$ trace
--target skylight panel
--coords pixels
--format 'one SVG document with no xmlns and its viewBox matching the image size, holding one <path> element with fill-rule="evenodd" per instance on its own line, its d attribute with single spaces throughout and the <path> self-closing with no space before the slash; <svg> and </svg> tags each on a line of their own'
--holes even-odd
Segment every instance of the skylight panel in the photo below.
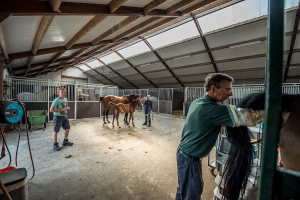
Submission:
<svg viewBox="0 0 300 200">
<path fill-rule="evenodd" d="M 85 65 L 81 65 L 77 67 L 81 69 L 84 71 L 90 70 L 90 68 L 89 68 Z"/>
<path fill-rule="evenodd" d="M 200 25 L 203 32 L 204 33 L 219 29 L 228 26 L 232 25 L 256 18 L 262 16 L 267 15 L 268 4 L 268 0 L 252 0 L 248 1 L 243 1 L 241 2 L 225 8 L 204 16 L 197 19 Z"/>
<path fill-rule="evenodd" d="M 97 60 L 95 60 L 87 63 L 91 68 L 96 68 L 104 65 Z"/>
<path fill-rule="evenodd" d="M 112 54 L 109 54 L 105 56 L 100 58 L 105 64 L 111 63 L 117 61 L 121 60 L 121 57 L 119 56 L 115 53 L 110 53 Z"/>
<path fill-rule="evenodd" d="M 199 35 L 199 33 L 194 22 L 195 21 L 191 21 L 187 23 L 186 23 L 171 29 L 167 31 L 163 32 L 148 39 L 147 38 L 148 41 L 155 49 L 166 45 L 174 43 L 194 37 Z"/>
<path fill-rule="evenodd" d="M 150 51 L 151 51 L 147 45 L 142 41 L 140 41 L 134 44 L 124 48 L 120 50 L 117 51 L 126 58 L 139 54 L 144 53 Z"/>
</svg>

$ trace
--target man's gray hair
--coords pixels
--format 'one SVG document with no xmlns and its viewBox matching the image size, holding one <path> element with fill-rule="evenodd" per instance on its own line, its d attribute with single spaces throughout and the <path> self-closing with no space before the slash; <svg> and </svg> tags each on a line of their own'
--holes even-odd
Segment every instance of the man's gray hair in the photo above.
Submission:
<svg viewBox="0 0 300 200">
<path fill-rule="evenodd" d="M 212 85 L 216 86 L 217 88 L 221 88 L 223 85 L 224 80 L 232 82 L 235 80 L 230 76 L 226 74 L 220 73 L 211 73 L 213 74 L 208 74 L 206 78 L 205 77 L 205 82 L 204 87 L 206 88 L 206 92 L 209 91 L 210 91 Z"/>
</svg>

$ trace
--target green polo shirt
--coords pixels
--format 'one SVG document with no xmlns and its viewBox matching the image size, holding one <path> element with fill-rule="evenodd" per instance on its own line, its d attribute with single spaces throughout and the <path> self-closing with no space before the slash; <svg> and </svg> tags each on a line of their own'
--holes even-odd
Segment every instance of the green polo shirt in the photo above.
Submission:
<svg viewBox="0 0 300 200">
<path fill-rule="evenodd" d="M 181 149 L 186 153 L 191 156 L 198 157 L 203 157 L 208 155 L 215 143 L 219 133 L 222 125 L 233 127 L 233 123 L 226 105 L 221 105 L 217 104 L 216 100 L 211 97 L 207 95 L 203 97 L 195 100 L 191 103 L 185 123 L 182 132 L 182 136 L 180 144 Z"/>
</svg>

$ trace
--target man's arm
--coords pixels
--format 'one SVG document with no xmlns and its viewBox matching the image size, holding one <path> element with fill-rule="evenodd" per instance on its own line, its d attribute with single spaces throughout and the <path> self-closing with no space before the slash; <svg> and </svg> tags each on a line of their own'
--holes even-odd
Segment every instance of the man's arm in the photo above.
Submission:
<svg viewBox="0 0 300 200">
<path fill-rule="evenodd" d="M 56 109 L 56 107 L 55 106 L 51 106 L 50 108 L 50 112 L 61 112 L 69 110 L 69 107 L 68 107 L 61 109 Z"/>
<path fill-rule="evenodd" d="M 236 108 L 236 107 L 232 105 L 228 105 L 227 107 L 231 118 L 233 122 L 233 127 L 242 126 L 254 126 L 259 123 L 264 121 L 264 110 L 258 110 L 246 109 Z"/>
</svg>

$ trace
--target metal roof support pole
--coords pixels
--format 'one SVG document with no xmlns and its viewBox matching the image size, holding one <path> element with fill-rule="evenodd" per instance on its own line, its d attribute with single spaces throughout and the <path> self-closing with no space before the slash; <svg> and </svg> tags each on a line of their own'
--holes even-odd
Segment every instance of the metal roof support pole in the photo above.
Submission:
<svg viewBox="0 0 300 200">
<path fill-rule="evenodd" d="M 182 87 L 186 87 L 184 85 L 174 73 L 167 64 L 160 56 L 151 45 L 145 38 L 140 37 L 144 42 L 151 50 L 154 54 L 165 67 L 172 75 Z"/>
<path fill-rule="evenodd" d="M 268 26 L 267 49 L 266 94 L 265 102 L 264 137 L 262 161 L 260 177 L 259 200 L 272 200 L 275 192 L 276 182 L 275 178 L 277 162 L 277 148 L 279 139 L 281 106 L 281 98 L 277 98 L 282 95 L 282 76 L 283 54 L 284 26 L 284 1 L 279 0 L 269 0 L 268 19 L 267 28 Z"/>
<path fill-rule="evenodd" d="M 209 47 L 205 38 L 201 29 L 200 25 L 198 21 L 192 13 L 191 16 L 192 17 L 195 24 L 199 33 L 201 39 L 205 47 L 207 53 L 210 59 L 212 65 L 213 65 L 215 72 L 218 72 L 218 69 L 215 62 Z"/>
<path fill-rule="evenodd" d="M 117 51 L 115 50 L 111 50 L 114 52 L 120 57 L 121 57 L 123 61 L 124 61 L 136 71 L 147 80 L 150 84 L 156 88 L 159 88 L 150 80 L 139 70 L 127 59 Z"/>
<path fill-rule="evenodd" d="M 124 77 L 119 73 L 111 67 L 98 58 L 97 57 L 93 57 L 105 66 L 116 74 L 127 82 L 137 89 L 139 88 L 130 81 Z"/>
<path fill-rule="evenodd" d="M 300 1 L 298 1 L 298 7 L 294 23 L 293 31 L 291 40 L 290 47 L 287 60 L 284 76 L 283 82 L 285 83 L 286 81 L 289 70 L 291 59 L 293 54 L 294 46 L 296 39 L 298 28 L 300 16 Z"/>
<path fill-rule="evenodd" d="M 83 64 L 89 68 L 91 70 L 95 72 L 99 75 L 101 76 L 112 83 L 121 88 L 123 88 L 117 84 L 113 81 L 109 79 L 104 75 L 100 73 L 94 69 L 89 66 L 89 65 L 85 63 L 81 63 Z M 99 82 L 101 82 L 100 80 Z"/>
</svg>

